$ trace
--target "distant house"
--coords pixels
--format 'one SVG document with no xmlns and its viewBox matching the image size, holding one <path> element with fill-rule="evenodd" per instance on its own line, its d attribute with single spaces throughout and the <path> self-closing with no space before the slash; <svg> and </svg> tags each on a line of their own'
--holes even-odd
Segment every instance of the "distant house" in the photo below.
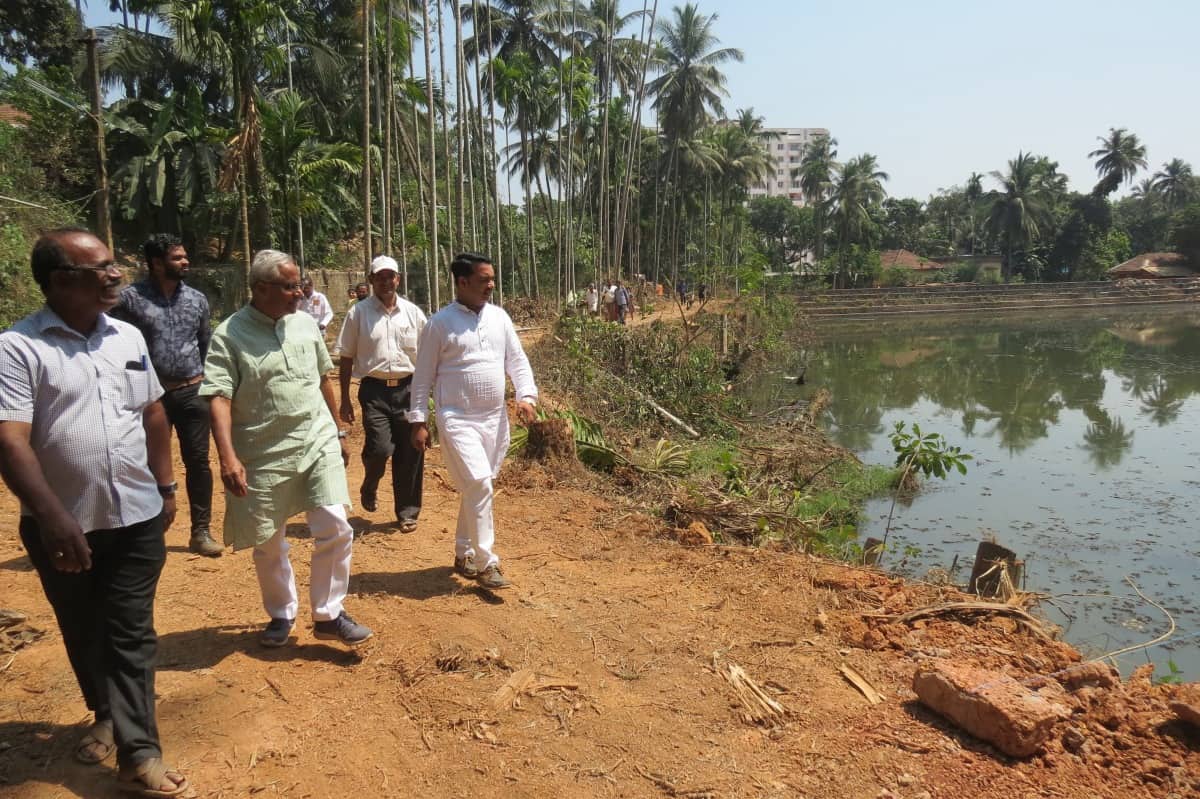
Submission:
<svg viewBox="0 0 1200 799">
<path fill-rule="evenodd" d="M 1192 277 L 1197 274 L 1186 257 L 1177 253 L 1158 252 L 1140 254 L 1109 270 L 1108 274 L 1111 279 L 1158 279 Z"/>
<path fill-rule="evenodd" d="M 929 259 L 925 258 L 905 249 L 885 250 L 880 253 L 880 265 L 883 270 L 896 269 L 904 269 L 915 272 L 926 272 L 930 273 L 942 270 L 944 265 Z"/>
<path fill-rule="evenodd" d="M 0 124 L 5 124 L 14 127 L 25 127 L 30 118 L 27 113 L 11 105 L 5 104 L 0 104 Z"/>
</svg>

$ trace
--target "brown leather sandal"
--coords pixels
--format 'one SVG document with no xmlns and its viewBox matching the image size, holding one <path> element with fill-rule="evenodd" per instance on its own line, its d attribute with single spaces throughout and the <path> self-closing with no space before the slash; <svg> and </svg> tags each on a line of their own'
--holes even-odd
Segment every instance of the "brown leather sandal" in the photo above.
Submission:
<svg viewBox="0 0 1200 799">
<path fill-rule="evenodd" d="M 96 721 L 80 739 L 75 750 L 75 757 L 77 761 L 89 765 L 95 765 L 104 761 L 114 753 L 116 749 L 113 730 L 112 720 Z"/>
<path fill-rule="evenodd" d="M 149 758 L 131 768 L 123 767 L 118 771 L 118 784 L 123 791 L 154 799 L 165 799 L 178 796 L 189 788 L 188 780 L 178 771 L 168 767 L 161 758 Z M 173 787 L 165 789 L 161 787 L 167 784 Z"/>
</svg>

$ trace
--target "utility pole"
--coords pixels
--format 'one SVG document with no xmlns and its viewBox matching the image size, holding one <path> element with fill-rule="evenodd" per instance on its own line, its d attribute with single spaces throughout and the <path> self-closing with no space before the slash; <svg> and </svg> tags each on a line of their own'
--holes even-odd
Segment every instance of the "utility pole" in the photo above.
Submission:
<svg viewBox="0 0 1200 799">
<path fill-rule="evenodd" d="M 111 252 L 114 246 L 109 205 L 109 187 L 107 171 L 104 120 L 97 48 L 99 43 L 94 29 L 88 28 L 81 41 L 87 44 L 88 68 L 90 80 L 91 112 L 96 128 L 97 171 L 96 216 L 97 230 Z"/>
</svg>

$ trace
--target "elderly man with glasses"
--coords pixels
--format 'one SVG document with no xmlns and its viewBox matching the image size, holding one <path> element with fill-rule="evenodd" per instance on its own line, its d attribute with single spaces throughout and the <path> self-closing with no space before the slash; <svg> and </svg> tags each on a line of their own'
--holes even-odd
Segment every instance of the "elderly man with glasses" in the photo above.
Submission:
<svg viewBox="0 0 1200 799">
<path fill-rule="evenodd" d="M 251 301 L 214 330 L 199 395 L 210 398 L 210 417 L 225 493 L 224 541 L 238 549 L 254 546 L 253 559 L 264 605 L 270 620 L 260 636 L 260 644 L 274 648 L 287 644 L 298 613 L 298 597 L 286 539 L 286 521 L 292 516 L 305 511 L 313 542 L 309 589 L 315 638 L 357 645 L 370 638 L 373 632 L 347 615 L 342 606 L 348 588 L 353 534 L 344 507 L 350 505 L 345 468 L 348 458 L 344 432 L 338 429 L 335 391 L 327 373 L 334 367 L 315 320 L 297 311 L 303 298 L 299 270 L 290 255 L 270 249 L 257 252 L 250 269 Z"/>
</svg>

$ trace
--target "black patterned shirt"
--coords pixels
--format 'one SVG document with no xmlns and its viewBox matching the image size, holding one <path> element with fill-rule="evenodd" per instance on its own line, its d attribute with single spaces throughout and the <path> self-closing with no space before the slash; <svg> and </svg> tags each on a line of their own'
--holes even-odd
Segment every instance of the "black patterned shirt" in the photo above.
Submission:
<svg viewBox="0 0 1200 799">
<path fill-rule="evenodd" d="M 119 304 L 110 312 L 111 316 L 131 323 L 140 330 L 148 345 L 150 360 L 160 379 L 169 382 L 185 380 L 201 374 L 211 338 L 211 327 L 208 302 L 205 294 L 181 282 L 171 298 L 165 297 L 155 282 L 148 279 L 130 285 L 121 293 Z"/>
</svg>

